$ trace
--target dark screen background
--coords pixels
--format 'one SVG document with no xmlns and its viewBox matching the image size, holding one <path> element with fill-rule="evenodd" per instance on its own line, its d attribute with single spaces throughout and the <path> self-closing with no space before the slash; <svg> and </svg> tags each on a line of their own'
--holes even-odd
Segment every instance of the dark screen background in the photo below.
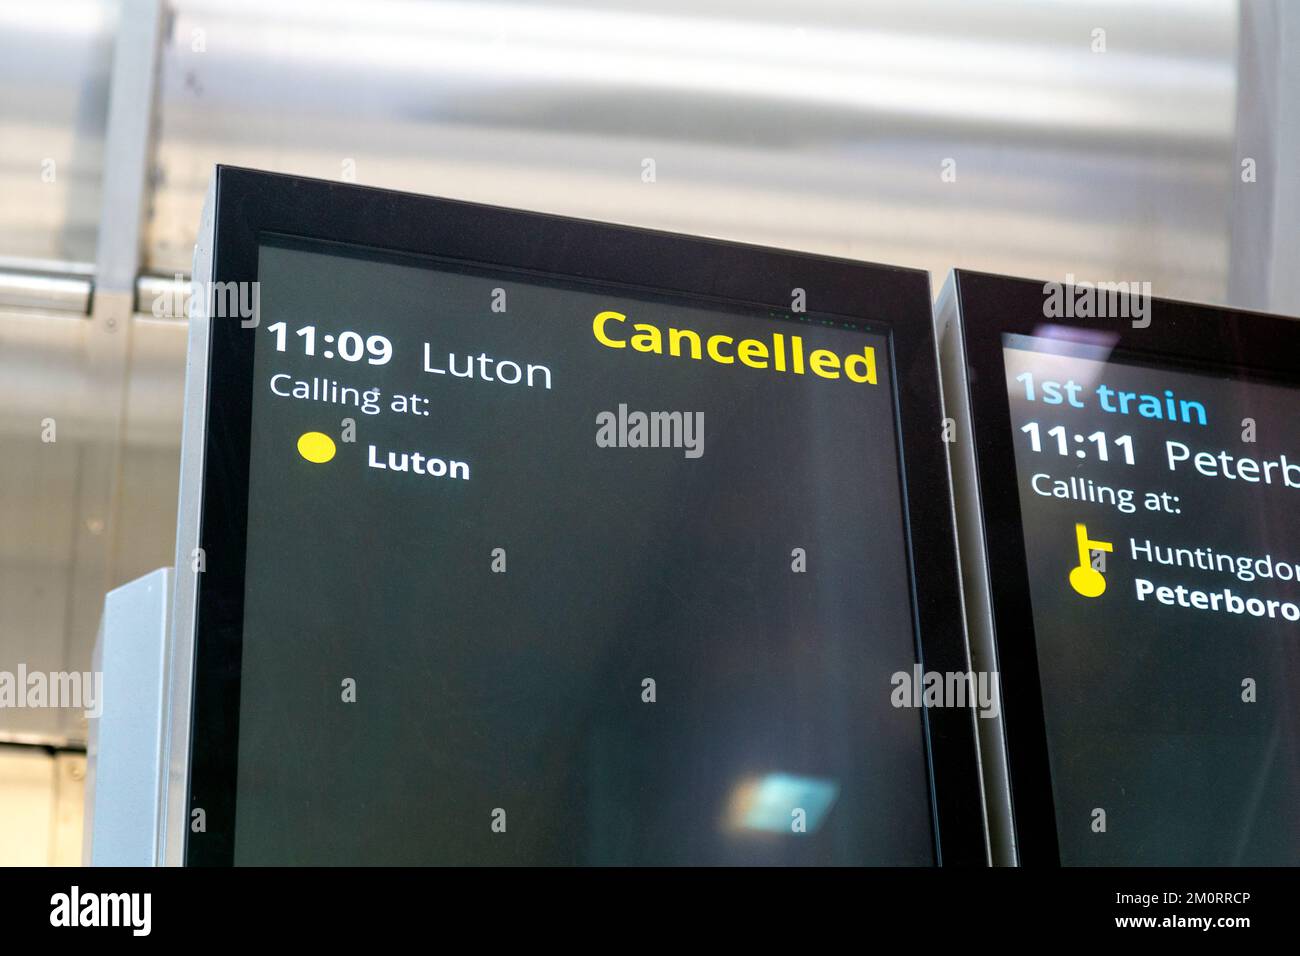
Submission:
<svg viewBox="0 0 1300 956">
<path fill-rule="evenodd" d="M 255 355 L 235 858 L 237 863 L 931 864 L 934 858 L 920 712 L 890 707 L 890 675 L 916 661 L 887 340 L 880 335 L 553 285 L 275 243 L 260 252 L 261 320 Z M 878 349 L 878 386 L 604 348 L 592 337 L 591 317 L 609 308 L 638 321 L 769 339 L 772 331 L 803 335 L 807 348 Z M 704 456 L 688 460 L 679 449 L 598 448 L 597 413 L 629 409 L 704 411 Z M 424 342 L 441 368 L 449 351 L 544 365 L 553 372 L 552 390 L 423 373 Z M 372 418 L 351 407 L 274 396 L 267 385 L 275 372 L 382 389 L 385 412 Z M 366 468 L 368 445 L 468 461 L 471 481 L 435 479 Z M 321 336 L 349 329 L 390 338 L 395 358 L 382 366 L 323 359 Z M 339 436 L 345 416 L 357 420 L 356 440 L 323 465 L 303 460 L 294 443 L 307 430 Z M 809 813 L 809 833 L 790 833 L 792 777 L 834 796 L 825 813 Z M 390 413 L 386 404 L 398 392 L 430 398 L 429 418 Z M 752 826 L 755 782 L 781 828 Z M 317 356 L 306 358 L 295 330 L 317 326 Z M 277 352 L 269 324 L 289 323 L 287 351 Z M 807 549 L 808 573 L 791 573 L 792 548 Z M 508 312 L 490 311 L 495 288 L 506 290 Z M 343 679 L 356 680 L 357 702 L 341 702 Z M 506 550 L 507 573 L 492 573 L 494 548 Z M 642 679 L 655 679 L 657 702 L 642 702 Z M 495 809 L 506 810 L 506 833 L 491 831 Z"/>
<path fill-rule="evenodd" d="M 1294 388 L 1097 358 L 1098 353 L 1052 341 L 1008 336 L 1005 360 L 1062 862 L 1071 864 L 1219 865 L 1300 863 L 1300 624 L 1164 605 L 1135 599 L 1135 578 L 1167 585 L 1300 602 L 1300 584 L 1273 579 L 1244 582 L 1224 573 L 1133 561 L 1129 538 L 1162 545 L 1300 562 L 1300 489 L 1202 477 L 1186 461 L 1171 473 L 1166 464 L 1165 441 L 1179 441 L 1196 451 L 1300 461 L 1300 425 Z M 1207 426 L 1104 413 L 1093 398 L 1085 410 L 1027 402 L 1018 376 L 1028 370 L 1039 379 L 1108 385 L 1121 390 L 1200 401 L 1208 410 Z M 1135 514 L 1122 514 L 1109 505 L 1042 497 L 1029 486 L 1032 475 L 1045 472 L 1056 478 L 1078 477 L 1137 492 Z M 1075 557 L 1074 522 L 1085 522 L 1091 538 L 1111 541 L 1116 551 L 1106 557 L 1107 592 L 1095 599 L 1078 596 L 1067 582 Z M 1107 464 L 1074 440 L 1102 429 L 1112 439 L 1130 433 L 1135 443 L 1135 464 L 1129 467 L 1113 442 Z M 1177 495 L 1179 513 L 1149 512 L 1142 507 L 1147 490 Z M 1067 427 L 1070 455 L 1062 457 L 1045 431 L 1062 423 Z M 1032 420 L 1041 423 L 1044 451 L 1034 454 L 1021 427 Z M 1257 703 L 1242 702 L 1244 678 L 1257 681 Z M 1091 829 L 1094 808 L 1107 811 L 1106 833 Z M 1257 442 L 1242 441 L 1245 418 L 1257 421 Z"/>
</svg>

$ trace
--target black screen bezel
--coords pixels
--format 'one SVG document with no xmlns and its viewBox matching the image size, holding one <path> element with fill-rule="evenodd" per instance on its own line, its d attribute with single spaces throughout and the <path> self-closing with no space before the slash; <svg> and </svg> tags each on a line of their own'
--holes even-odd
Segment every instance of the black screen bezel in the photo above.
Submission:
<svg viewBox="0 0 1300 956">
<path fill-rule="evenodd" d="M 758 308 L 788 315 L 794 288 L 806 289 L 816 313 L 860 322 L 888 333 L 898 415 L 897 432 L 919 660 L 928 670 L 965 671 L 969 667 L 963 626 L 946 454 L 941 438 L 942 415 L 927 273 L 909 270 L 225 166 L 216 168 L 212 283 L 255 282 L 262 237 L 288 236 L 643 290 L 748 311 Z M 208 568 L 197 579 L 193 688 L 187 806 L 205 810 L 206 830 L 197 834 L 186 826 L 185 858 L 187 865 L 228 865 L 233 862 L 240 687 L 255 330 L 232 318 L 210 320 L 199 539 Z M 982 865 L 987 859 L 972 713 L 969 709 L 931 709 L 921 714 L 927 742 L 937 863 Z"/>
<path fill-rule="evenodd" d="M 1151 297 L 1148 328 L 1134 328 L 1129 317 L 1045 317 L 1046 282 L 954 269 L 953 282 L 962 335 L 969 406 L 971 410 L 979 504 L 983 514 L 984 544 L 1003 699 L 1002 709 L 1018 856 L 1022 865 L 1059 866 L 1061 861 L 1020 503 L 1003 349 L 1007 333 L 1044 339 L 1034 331 L 1048 325 L 1103 334 L 1115 361 L 1169 369 L 1295 384 L 1300 374 L 1294 356 L 1300 355 L 1300 321 L 1280 316 Z M 1074 298 L 1074 287 L 1061 283 L 1063 300 Z"/>
</svg>

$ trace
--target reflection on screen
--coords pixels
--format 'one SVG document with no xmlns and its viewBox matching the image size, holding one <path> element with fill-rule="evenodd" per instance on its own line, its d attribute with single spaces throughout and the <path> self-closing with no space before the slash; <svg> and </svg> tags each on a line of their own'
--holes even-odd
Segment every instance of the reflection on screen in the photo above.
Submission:
<svg viewBox="0 0 1300 956">
<path fill-rule="evenodd" d="M 1295 690 L 1300 672 L 1300 420 L 1294 387 L 1139 364 L 1092 347 L 1007 335 L 1004 354 L 1061 854 L 1063 863 L 1181 865 L 1288 864 L 1300 863 L 1300 699 Z"/>
<path fill-rule="evenodd" d="M 781 319 L 620 292 L 282 243 L 260 250 L 261 311 L 255 365 L 235 847 L 236 863 L 930 864 L 935 857 L 920 714 L 890 706 L 890 676 L 915 662 L 887 337 L 824 322 Z"/>
</svg>

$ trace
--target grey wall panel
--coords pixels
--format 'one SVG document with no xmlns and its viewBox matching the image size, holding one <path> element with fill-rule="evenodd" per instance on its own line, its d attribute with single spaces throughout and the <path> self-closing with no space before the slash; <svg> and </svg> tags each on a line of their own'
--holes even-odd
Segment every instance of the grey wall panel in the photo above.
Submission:
<svg viewBox="0 0 1300 956">
<path fill-rule="evenodd" d="M 0 5 L 0 256 L 90 262 L 94 259 L 100 201 L 109 69 L 118 7 L 102 0 L 43 0 L 39 2 L 6 2 Z"/>
<path fill-rule="evenodd" d="M 227 162 L 371 184 L 913 265 L 942 274 L 953 265 L 1020 274 L 1147 279 L 1157 293 L 1217 301 L 1225 296 L 1237 5 L 1229 0 L 1194 0 L 1173 10 L 1164 2 L 972 3 L 956 0 L 859 3 L 531 3 L 377 2 L 349 5 L 181 0 L 163 63 L 158 193 L 148 247 L 153 269 L 166 273 L 187 268 L 204 187 L 213 163 Z M 1106 30 L 1106 52 L 1093 52 L 1093 29 Z M 944 159 L 956 160 L 956 181 L 941 178 Z M 656 162 L 656 182 L 641 179 L 646 158 Z"/>
</svg>

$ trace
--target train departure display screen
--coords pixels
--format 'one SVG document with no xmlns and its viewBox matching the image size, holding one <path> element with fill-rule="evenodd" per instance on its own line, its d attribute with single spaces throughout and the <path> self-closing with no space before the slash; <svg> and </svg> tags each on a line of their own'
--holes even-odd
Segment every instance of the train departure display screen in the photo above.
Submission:
<svg viewBox="0 0 1300 956">
<path fill-rule="evenodd" d="M 183 458 L 177 576 L 177 668 L 193 667 L 173 688 L 173 724 L 189 728 L 188 750 L 172 750 L 168 820 L 194 820 L 165 851 L 189 865 L 268 864 L 629 865 L 980 865 L 987 861 L 973 712 L 983 688 L 969 673 L 928 276 L 913 270 L 237 168 L 218 167 L 196 256 L 197 317 L 192 324 L 187 421 L 203 424 Z M 974 690 L 931 702 L 931 679 Z"/>
<path fill-rule="evenodd" d="M 1294 864 L 1300 861 L 1300 691 L 1300 391 L 1284 382 L 1140 357 L 1070 338 L 1006 333 L 1002 350 L 1060 860 L 1067 864 Z"/>
<path fill-rule="evenodd" d="M 234 863 L 932 864 L 935 855 L 923 721 L 917 710 L 891 706 L 889 678 L 917 661 L 889 336 L 810 313 L 799 317 L 324 244 L 267 238 L 259 247 L 260 317 L 254 348 Z"/>
</svg>

